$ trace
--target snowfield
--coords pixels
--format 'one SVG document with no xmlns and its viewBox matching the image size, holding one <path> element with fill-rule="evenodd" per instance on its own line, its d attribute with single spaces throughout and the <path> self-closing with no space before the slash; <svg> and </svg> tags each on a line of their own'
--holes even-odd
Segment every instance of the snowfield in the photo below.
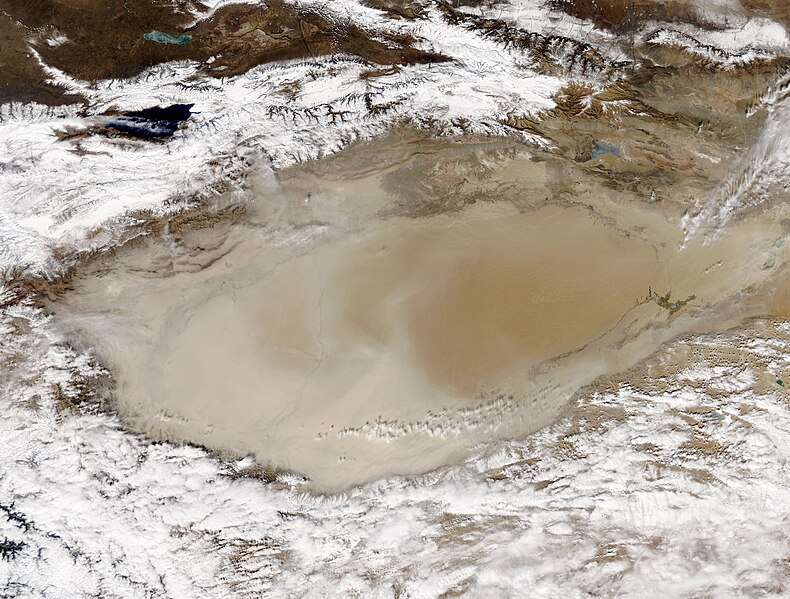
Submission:
<svg viewBox="0 0 790 599">
<path fill-rule="evenodd" d="M 54 279 L 85 252 L 106 250 L 129 238 L 139 212 L 167 213 L 181 210 L 242 177 L 253 160 L 263 158 L 277 168 L 325 156 L 405 122 L 443 134 L 519 135 L 526 143 L 548 144 L 504 125 L 509 114 L 538 116 L 555 105 L 552 97 L 573 75 L 539 75 L 522 52 L 464 26 L 449 25 L 434 8 L 423 21 L 386 20 L 379 12 L 353 1 L 299 3 L 374 30 L 404 33 L 451 59 L 448 63 L 406 66 L 371 74 L 372 67 L 352 57 L 338 56 L 263 65 L 239 77 L 220 80 L 198 78 L 196 63 L 162 64 L 132 79 L 90 85 L 47 66 L 50 79 L 88 98 L 91 109 L 14 104 L 0 105 L 0 485 L 0 596 L 55 598 L 108 597 L 455 597 L 586 597 L 591 595 L 649 597 L 777 595 L 790 593 L 790 323 L 758 320 L 744 330 L 677 341 L 618 382 L 604 383 L 580 396 L 561 421 L 529 438 L 479 448 L 472 460 L 422 476 L 382 480 L 339 497 L 323 498 L 301 495 L 296 475 L 267 481 L 249 475 L 251 462 L 223 462 L 200 448 L 147 442 L 125 431 L 113 413 L 85 399 L 107 376 L 89 354 L 75 350 L 39 308 L 9 289 L 12 273 Z M 737 212 L 762 203 L 771 186 L 787 189 L 789 107 L 787 79 L 768 92 L 760 108 L 768 114 L 763 136 L 726 189 L 683 223 L 689 235 L 723 224 Z M 787 32 L 770 22 L 754 19 L 715 33 L 659 24 L 641 34 L 652 43 L 685 47 L 689 53 L 704 53 L 723 68 L 789 50 Z M 79 132 L 101 124 L 104 110 L 133 110 L 175 103 L 195 104 L 188 125 L 162 144 L 93 134 L 60 140 L 57 132 Z M 579 20 L 550 21 L 547 10 L 513 0 L 498 15 L 525 29 L 596 43 L 608 60 L 624 59 L 611 36 Z M 214 0 L 200 19 L 226 3 Z"/>
<path fill-rule="evenodd" d="M 0 272 L 15 268 L 41 275 L 63 266 L 52 255 L 94 251 L 118 243 L 118 231 L 128 227 L 130 211 L 183 209 L 189 199 L 212 193 L 213 187 L 241 175 L 250 152 L 279 168 L 334 153 L 354 141 L 380 135 L 394 126 L 406 122 L 444 134 L 474 133 L 519 136 L 526 141 L 547 142 L 506 127 L 502 122 L 509 114 L 532 115 L 555 106 L 551 96 L 564 84 L 561 79 L 534 73 L 522 52 L 508 49 L 471 31 L 446 24 L 434 10 L 433 19 L 403 29 L 453 59 L 445 63 L 384 68 L 376 75 L 372 66 L 354 57 L 337 56 L 262 65 L 236 78 L 218 80 L 198 77 L 199 64 L 186 62 L 161 65 L 130 80 L 87 84 L 44 64 L 52 82 L 89 98 L 91 116 L 81 116 L 82 106 L 54 109 L 32 105 L 2 105 L 0 114 L 0 238 L 14 241 L 0 248 Z M 107 110 L 135 110 L 174 103 L 195 104 L 188 127 L 163 144 L 93 135 L 65 142 L 58 139 L 56 131 L 79 131 L 102 123 L 101 114 Z M 391 29 L 379 12 L 359 7 L 363 24 L 379 14 L 378 22 Z M 101 226 L 102 235 L 90 236 Z"/>
<path fill-rule="evenodd" d="M 125 432 L 113 416 L 70 406 L 82 384 L 101 374 L 87 356 L 74 353 L 36 309 L 19 304 L 3 308 L 0 334 L 11 341 L 0 348 L 4 409 L 0 418 L 0 548 L 4 597 L 207 597 L 230 596 L 305 597 L 437 597 L 465 591 L 477 597 L 690 596 L 733 596 L 783 594 L 790 584 L 790 469 L 790 390 L 777 382 L 790 375 L 790 323 L 763 321 L 744 331 L 679 341 L 622 380 L 580 397 L 561 421 L 526 440 L 482 448 L 474 459 L 424 476 L 383 480 L 340 497 L 316 498 L 299 494 L 296 476 L 269 483 L 241 476 L 250 462 L 222 463 L 195 447 L 147 443 Z"/>
</svg>

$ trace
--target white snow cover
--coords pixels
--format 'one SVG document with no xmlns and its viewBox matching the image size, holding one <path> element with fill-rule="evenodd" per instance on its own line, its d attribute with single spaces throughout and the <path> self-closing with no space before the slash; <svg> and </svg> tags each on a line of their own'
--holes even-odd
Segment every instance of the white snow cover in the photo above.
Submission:
<svg viewBox="0 0 790 599">
<path fill-rule="evenodd" d="M 485 37 L 467 27 L 449 25 L 435 8 L 427 11 L 427 18 L 414 21 L 383 18 L 381 12 L 354 1 L 294 0 L 300 6 L 318 11 L 335 21 L 351 21 L 368 31 L 407 34 L 417 39 L 420 47 L 451 57 L 448 63 L 406 66 L 367 77 L 373 67 L 351 57 L 338 56 L 264 65 L 236 78 L 217 80 L 198 76 L 199 65 L 190 62 L 161 65 L 128 80 L 87 84 L 43 64 L 52 81 L 89 98 L 92 117 L 80 117 L 82 107 L 52 109 L 35 105 L 0 104 L 0 273 L 15 269 L 43 275 L 63 268 L 62 257 L 112 246 L 132 221 L 125 215 L 138 210 L 180 210 L 192 199 L 211 192 L 215 185 L 239 176 L 247 166 L 250 153 L 269 158 L 276 168 L 327 155 L 358 139 L 373 137 L 406 120 L 442 134 L 476 133 L 520 136 L 532 143 L 546 142 L 517 132 L 503 124 L 505 117 L 539 113 L 554 106 L 551 97 L 566 81 L 534 73 L 524 53 Z M 54 132 L 102 125 L 101 113 L 109 109 L 130 110 L 179 102 L 195 104 L 190 124 L 165 143 L 114 139 L 98 136 L 60 142 Z M 546 35 L 562 35 L 592 43 L 611 60 L 622 58 L 615 39 L 585 23 L 550 11 L 535 3 L 513 2 L 501 8 L 520 27 Z M 787 46 L 787 32 L 771 23 L 752 19 L 742 25 L 747 34 L 704 38 L 695 30 L 701 44 L 718 43 L 732 52 L 746 47 L 782 49 Z M 207 4 L 210 11 L 224 3 Z"/>
<path fill-rule="evenodd" d="M 464 592 L 476 597 L 725 596 L 783 593 L 790 584 L 790 499 L 788 391 L 774 380 L 790 378 L 790 323 L 767 323 L 749 334 L 734 333 L 679 342 L 698 358 L 678 375 L 656 375 L 581 398 L 565 419 L 527 440 L 482 448 L 475 459 L 421 477 L 388 479 L 330 500 L 299 495 L 295 478 L 270 483 L 227 475 L 249 463 L 224 464 L 197 448 L 147 443 L 124 431 L 115 416 L 70 406 L 102 373 L 87 354 L 72 350 L 44 314 L 0 289 L 0 595 L 14 597 L 394 597 L 430 598 Z M 93 117 L 79 117 L 76 107 L 0 106 L 0 271 L 18 269 L 54 276 L 63 265 L 60 256 L 112 246 L 131 222 L 129 210 L 173 210 L 246 170 L 250 153 L 268 156 L 277 167 L 325 155 L 357 139 L 375 135 L 408 117 L 439 132 L 510 134 L 500 121 L 509 111 L 537 112 L 552 105 L 550 97 L 563 81 L 534 75 L 523 55 L 465 29 L 449 27 L 434 14 L 418 24 L 386 22 L 374 10 L 347 1 L 320 3 L 321 9 L 370 27 L 413 27 L 425 45 L 454 57 L 454 64 L 409 67 L 362 82 L 358 75 L 370 68 L 346 56 L 269 65 L 232 80 L 195 80 L 196 64 L 165 64 L 130 81 L 104 81 L 93 87 L 50 69 L 51 77 L 83 93 L 91 101 Z M 190 126 L 162 145 L 94 136 L 75 142 L 58 141 L 52 131 L 102 122 L 99 113 L 112 106 L 124 110 L 176 102 L 196 103 Z M 747 176 L 765 185 L 788 167 L 786 89 L 781 84 L 765 100 L 769 126 L 747 163 Z M 705 357 L 719 348 L 741 352 L 738 359 L 711 362 Z M 364 103 L 368 92 L 376 105 L 394 102 L 392 110 L 371 114 Z M 588 26 L 570 22 L 569 35 Z M 213 9 L 223 1 L 203 2 Z"/>
<path fill-rule="evenodd" d="M 693 53 L 703 55 L 715 62 L 731 66 L 745 63 L 777 53 L 787 53 L 790 49 L 790 36 L 782 25 L 769 19 L 745 16 L 743 8 L 737 0 L 698 0 L 687 2 L 700 17 L 715 27 L 701 28 L 693 24 L 676 22 L 670 23 L 656 22 L 645 25 L 634 36 L 634 42 L 662 43 L 681 46 Z M 593 23 L 576 18 L 558 10 L 549 10 L 546 3 L 533 0 L 507 0 L 489 5 L 485 3 L 460 8 L 465 12 L 503 20 L 528 31 L 532 31 L 548 36 L 561 36 L 594 45 L 610 60 L 626 60 L 627 56 L 622 49 L 622 39 L 609 32 L 596 28 Z"/>
<path fill-rule="evenodd" d="M 731 53 L 738 53 L 750 48 L 786 52 L 790 47 L 790 37 L 787 31 L 780 23 L 764 18 L 742 18 L 728 21 L 727 26 L 722 29 L 708 30 L 702 30 L 695 26 L 688 24 L 673 24 L 673 26 L 681 32 L 691 36 L 703 43 Z"/>
<path fill-rule="evenodd" d="M 680 43 L 679 39 L 693 40 L 689 43 L 692 49 L 698 44 L 707 46 L 715 53 L 725 53 L 743 57 L 754 51 L 768 51 L 776 53 L 786 53 L 790 48 L 790 36 L 783 25 L 770 19 L 748 16 L 738 0 L 689 0 L 685 3 L 690 6 L 707 26 L 703 28 L 693 23 L 676 22 L 668 23 L 652 23 L 643 28 L 642 35 L 649 38 L 649 31 L 654 30 L 670 32 L 669 43 Z"/>
<path fill-rule="evenodd" d="M 628 59 L 626 54 L 621 47 L 621 40 L 611 33 L 596 27 L 594 23 L 576 18 L 558 10 L 551 10 L 547 3 L 530 0 L 511 0 L 496 3 L 493 7 L 482 3 L 459 7 L 461 11 L 483 17 L 502 20 L 522 30 L 538 33 L 544 36 L 560 36 L 594 46 L 611 61 L 624 61 Z"/>
<path fill-rule="evenodd" d="M 759 59 L 767 59 L 775 56 L 771 52 L 755 48 L 750 45 L 736 52 L 732 52 L 713 46 L 701 42 L 695 38 L 674 29 L 665 29 L 661 28 L 647 37 L 645 41 L 650 44 L 674 46 L 681 48 L 690 54 L 701 56 L 715 64 L 719 64 L 729 68 L 749 63 Z"/>
<path fill-rule="evenodd" d="M 752 108 L 750 112 L 765 111 L 766 119 L 757 141 L 749 150 L 745 151 L 738 170 L 734 172 L 727 182 L 701 205 L 695 214 L 687 214 L 683 223 L 687 238 L 704 231 L 710 240 L 721 228 L 736 215 L 764 204 L 770 197 L 790 191 L 790 75 L 785 75 L 772 86 L 757 105 Z"/>
<path fill-rule="evenodd" d="M 113 416 L 70 411 L 67 401 L 78 393 L 80 380 L 97 374 L 88 357 L 68 348 L 44 316 L 30 306 L 12 304 L 0 312 L 0 334 L 11 342 L 0 345 L 0 394 L 6 398 L 0 420 L 0 532 L 0 578 L 5 596 L 65 598 L 92 597 L 437 597 L 462 590 L 475 597 L 582 597 L 592 595 L 647 597 L 750 596 L 782 592 L 790 582 L 790 470 L 790 394 L 774 380 L 790 373 L 790 323 L 762 323 L 753 331 L 698 338 L 674 344 L 697 358 L 678 376 L 659 366 L 672 362 L 672 347 L 656 359 L 648 377 L 630 376 L 628 384 L 583 396 L 565 419 L 527 440 L 490 446 L 468 462 L 419 477 L 387 479 L 338 497 L 322 499 L 299 495 L 293 478 L 274 483 L 228 476 L 233 470 L 196 448 L 148 444 L 123 431 Z"/>
<path fill-rule="evenodd" d="M 467 29 L 448 25 L 435 10 L 431 19 L 413 23 L 390 23 L 380 12 L 349 2 L 313 6 L 337 20 L 354 18 L 362 27 L 409 33 L 454 60 L 440 64 L 405 66 L 367 78 L 360 77 L 375 68 L 351 57 L 337 56 L 270 64 L 256 68 L 241 76 L 219 80 L 198 77 L 198 65 L 190 62 L 160 65 L 130 80 L 86 84 L 43 64 L 52 81 L 89 98 L 93 117 L 79 118 L 77 108 L 56 110 L 33 105 L 0 105 L 0 248 L 0 271 L 22 267 L 40 275 L 57 267 L 51 256 L 53 246 L 63 246 L 70 253 L 107 247 L 116 239 L 112 232 L 127 225 L 122 215 L 141 209 L 163 210 L 164 205 L 175 202 L 171 209 L 184 208 L 183 199 L 210 192 L 213 184 L 233 178 L 244 168 L 248 152 L 268 157 L 276 168 L 333 153 L 353 141 L 378 135 L 404 120 L 443 134 L 472 133 L 521 135 L 525 140 L 540 143 L 501 124 L 507 115 L 535 114 L 554 106 L 551 96 L 564 84 L 561 79 L 535 74 L 522 52 L 508 49 Z M 174 103 L 195 103 L 189 125 L 164 144 L 92 136 L 78 141 L 58 141 L 54 131 L 100 124 L 105 109 L 130 110 Z M 101 227 L 105 232 L 88 240 L 87 234 Z"/>
</svg>

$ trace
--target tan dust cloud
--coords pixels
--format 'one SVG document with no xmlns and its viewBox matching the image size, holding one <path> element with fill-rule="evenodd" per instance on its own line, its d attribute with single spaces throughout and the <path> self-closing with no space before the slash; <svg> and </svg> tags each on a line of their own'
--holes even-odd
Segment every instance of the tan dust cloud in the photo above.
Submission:
<svg viewBox="0 0 790 599">
<path fill-rule="evenodd" d="M 76 278 L 73 291 L 54 308 L 61 323 L 84 336 L 116 375 L 118 404 L 130 425 L 154 437 L 186 440 L 223 450 L 255 454 L 261 461 L 307 474 L 319 490 L 338 490 L 388 474 L 421 472 L 459 458 L 473 445 L 489 439 L 529 433 L 552 421 L 579 387 L 599 375 L 629 367 L 678 333 L 720 327 L 769 308 L 765 301 L 743 305 L 739 292 L 779 272 L 785 256 L 772 242 L 783 233 L 781 207 L 732 227 L 708 246 L 696 241 L 680 252 L 680 231 L 647 204 L 614 205 L 606 219 L 587 206 L 547 206 L 523 211 L 506 202 L 474 204 L 456 212 L 418 218 L 354 216 L 357 206 L 385 206 L 388 201 L 377 174 L 371 171 L 353 180 L 311 180 L 310 187 L 321 192 L 301 199 L 270 188 L 257 200 L 259 224 L 235 226 L 219 245 L 173 261 L 168 245 L 155 240 L 121 251 L 110 267 Z M 211 231 L 193 233 L 201 249 L 210 247 Z M 694 294 L 694 299 L 670 316 L 672 304 Z M 517 168 L 519 157 L 509 163 L 509 171 L 537 173 Z"/>
</svg>

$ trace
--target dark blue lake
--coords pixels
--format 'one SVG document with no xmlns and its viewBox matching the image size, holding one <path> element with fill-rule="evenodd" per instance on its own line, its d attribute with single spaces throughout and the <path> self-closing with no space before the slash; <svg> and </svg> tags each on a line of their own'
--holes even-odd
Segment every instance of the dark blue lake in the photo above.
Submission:
<svg viewBox="0 0 790 599">
<path fill-rule="evenodd" d="M 136 137 L 156 139 L 170 137 L 177 131 L 181 124 L 191 116 L 191 109 L 195 104 L 175 104 L 165 107 L 153 107 L 137 111 L 130 111 L 105 121 L 103 125 L 107 128 L 126 133 Z"/>
</svg>

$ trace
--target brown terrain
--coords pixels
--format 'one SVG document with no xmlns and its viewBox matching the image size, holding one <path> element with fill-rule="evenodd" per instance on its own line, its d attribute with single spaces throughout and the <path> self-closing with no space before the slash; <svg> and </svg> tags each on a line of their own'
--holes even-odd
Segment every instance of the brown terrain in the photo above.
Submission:
<svg viewBox="0 0 790 599">
<path fill-rule="evenodd" d="M 439 2 L 444 18 L 523 51 L 541 73 L 562 75 L 573 81 L 556 94 L 557 107 L 535 119 L 512 113 L 505 122 L 513 131 L 539 135 L 553 142 L 552 149 L 539 150 L 514 139 L 436 139 L 403 126 L 386 139 L 355 145 L 330 158 L 277 173 L 277 188 L 252 189 L 245 207 L 179 227 L 168 224 L 169 240 L 162 243 L 163 217 L 137 214 L 153 236 L 78 266 L 51 307 L 63 324 L 95 350 L 116 378 L 118 407 L 132 427 L 154 438 L 180 439 L 231 452 L 258 454 L 280 467 L 309 474 L 321 489 L 343 488 L 391 472 L 422 471 L 453 460 L 480 439 L 528 433 L 555 419 L 575 390 L 602 374 L 621 372 L 676 335 L 735 324 L 752 315 L 787 312 L 786 260 L 780 251 L 788 217 L 779 197 L 762 213 L 736 223 L 714 244 L 681 251 L 680 216 L 720 187 L 741 166 L 744 150 L 754 144 L 765 115 L 746 113 L 789 63 L 785 58 L 766 59 L 725 70 L 676 48 L 643 44 L 629 49 L 636 64 L 614 64 L 588 43 L 523 31 L 502 20 L 474 16 Z M 446 60 L 442 55 L 417 49 L 412 38 L 385 38 L 275 0 L 264 6 L 231 5 L 195 25 L 187 4 L 146 0 L 54 0 L 24 4 L 0 0 L 0 33 L 11 42 L 0 48 L 0 101 L 21 100 L 55 104 L 75 100 L 47 83 L 30 44 L 45 62 L 84 80 L 130 77 L 157 63 L 182 59 L 198 60 L 206 77 L 232 76 L 269 61 L 344 53 L 376 66 Z M 647 20 L 689 20 L 709 28 L 689 2 L 555 1 L 555 7 L 624 35 Z M 367 0 L 392 19 L 420 19 L 425 2 Z M 331 232 L 295 248 L 278 241 L 283 232 L 310 230 L 319 222 Z M 748 14 L 788 19 L 779 0 L 743 2 Z M 183 45 L 149 42 L 142 35 L 153 30 L 192 37 Z M 592 157 L 601 141 L 615 150 Z M 749 284 L 754 301 L 744 303 L 743 292 Z M 775 289 L 765 281 L 776 274 Z"/>
<path fill-rule="evenodd" d="M 262 5 L 229 5 L 217 11 L 211 18 L 195 23 L 190 6 L 201 7 L 199 2 L 148 0 L 43 0 L 35 2 L 0 1 L 0 36 L 5 41 L 0 48 L 0 102 L 33 100 L 47 104 L 69 103 L 77 99 L 48 83 L 33 49 L 47 63 L 83 80 L 130 77 L 154 65 L 173 60 L 189 59 L 202 62 L 205 74 L 216 77 L 238 75 L 259 64 L 280 60 L 341 53 L 353 55 L 366 62 L 387 65 L 446 60 L 441 54 L 414 48 L 412 39 L 371 34 L 350 23 L 331 21 L 320 14 L 275 0 Z M 649 0 L 550 0 L 553 7 L 623 34 L 648 20 L 691 21 L 699 25 L 714 27 L 700 18 L 688 0 L 657 1 Z M 548 38 L 516 29 L 494 19 L 475 18 L 457 11 L 459 4 L 494 6 L 497 2 L 438 2 L 448 20 L 477 28 L 509 45 L 516 45 L 527 50 L 540 70 L 552 73 L 564 68 Z M 620 65 L 607 65 L 597 51 L 583 43 L 559 40 L 565 46 L 562 57 L 592 73 L 605 74 Z M 428 2 L 416 0 L 367 0 L 367 4 L 394 18 L 419 19 Z M 772 17 L 790 23 L 790 7 L 782 0 L 743 0 L 747 14 Z M 165 44 L 143 39 L 144 34 L 152 31 L 192 36 L 186 44 Z"/>
<path fill-rule="evenodd" d="M 718 182 L 727 174 L 727 161 L 753 138 L 761 119 L 745 119 L 745 110 L 790 63 L 786 58 L 755 61 L 746 66 L 727 70 L 714 68 L 705 58 L 665 46 L 639 45 L 630 50 L 639 68 L 610 62 L 589 44 L 523 31 L 501 20 L 478 17 L 457 10 L 458 2 L 438 4 L 449 22 L 478 30 L 504 44 L 522 49 L 541 73 L 565 76 L 573 82 L 556 95 L 557 107 L 537 120 L 514 114 L 504 122 L 514 130 L 537 134 L 553 141 L 561 156 L 598 175 L 614 188 L 648 197 L 658 188 L 657 200 L 665 198 L 691 176 Z M 0 101 L 36 101 L 47 104 L 74 102 L 78 99 L 45 82 L 44 74 L 30 47 L 36 50 L 43 61 L 84 80 L 132 76 L 155 64 L 184 58 L 199 61 L 206 76 L 234 76 L 265 62 L 343 52 L 377 66 L 445 60 L 441 55 L 414 48 L 411 38 L 385 39 L 352 25 L 329 21 L 326 17 L 276 0 L 262 5 L 229 5 L 197 25 L 186 4 L 151 0 L 51 0 L 29 3 L 0 0 L 0 32 L 11 42 L 0 46 Z M 629 29 L 648 19 L 697 19 L 689 1 L 662 2 L 609 0 L 556 0 L 555 7 L 614 30 Z M 420 18 L 425 2 L 408 0 L 368 0 L 368 4 L 397 19 Z M 778 0 L 748 0 L 744 4 L 749 14 L 788 19 L 788 8 Z M 586 165 L 597 139 L 619 146 L 627 160 L 605 160 Z M 144 39 L 143 34 L 154 30 L 192 38 L 183 45 L 158 43 Z M 457 205 L 471 200 L 461 188 L 449 196 Z M 419 212 L 442 211 L 448 207 L 431 205 L 439 196 L 433 194 L 430 206 L 422 205 Z M 713 160 L 699 160 L 712 146 L 719 149 Z M 598 82 L 609 82 L 602 90 L 584 82 L 588 76 Z M 689 198 L 681 192 L 678 198 L 684 205 Z"/>
<path fill-rule="evenodd" d="M 735 326 L 751 316 L 786 313 L 788 262 L 779 240 L 786 239 L 788 210 L 781 202 L 729 226 L 713 244 L 696 237 L 684 251 L 677 219 L 689 202 L 704 195 L 737 163 L 729 147 L 658 123 L 655 130 L 667 138 L 666 152 L 687 163 L 684 171 L 650 175 L 660 200 L 615 183 L 616 174 L 648 164 L 649 143 L 623 135 L 617 141 L 635 155 L 637 166 L 611 155 L 576 161 L 548 153 L 541 155 L 511 139 L 436 139 L 408 129 L 371 142 L 355 144 L 334 156 L 277 172 L 277 181 L 251 185 L 245 212 L 234 216 L 235 223 L 175 221 L 166 239 L 153 234 L 79 266 L 63 292 L 54 294 L 50 308 L 72 337 L 94 349 L 117 383 L 111 399 L 130 427 L 154 439 L 184 440 L 234 454 L 255 454 L 264 464 L 308 474 L 317 490 L 338 490 L 391 473 L 420 472 L 458 459 L 470 445 L 493 438 L 527 434 L 554 420 L 580 386 L 631 367 L 674 336 Z M 695 150 L 721 162 L 694 157 Z M 312 238 L 317 222 L 324 232 Z"/>
<path fill-rule="evenodd" d="M 696 8 L 705 4 L 699 0 L 551 0 L 551 4 L 556 8 L 579 18 L 592 20 L 599 26 L 620 33 L 625 33 L 647 21 L 690 22 L 702 27 L 714 27 L 702 17 Z M 790 4 L 785 0 L 741 0 L 741 4 L 748 14 L 775 19 L 786 24 L 790 24 Z"/>
<path fill-rule="evenodd" d="M 409 38 L 387 38 L 377 33 L 375 39 L 355 25 L 330 21 L 322 16 L 276 0 L 267 2 L 266 6 L 232 5 L 218 11 L 210 18 L 190 27 L 194 18 L 182 5 L 148 0 L 44 0 L 32 4 L 0 0 L 0 36 L 9 41 L 0 48 L 0 102 L 34 100 L 52 105 L 74 100 L 44 81 L 44 74 L 28 44 L 39 53 L 44 62 L 83 80 L 131 77 L 154 65 L 169 61 L 188 59 L 203 62 L 206 75 L 218 77 L 238 75 L 257 65 L 273 61 L 341 53 L 353 55 L 367 62 L 390 65 L 445 60 L 441 55 L 414 49 Z M 157 30 L 173 35 L 188 35 L 193 38 L 185 44 L 163 44 L 144 39 L 143 34 Z M 68 39 L 63 44 L 51 46 L 46 41 L 60 35 Z"/>
</svg>

